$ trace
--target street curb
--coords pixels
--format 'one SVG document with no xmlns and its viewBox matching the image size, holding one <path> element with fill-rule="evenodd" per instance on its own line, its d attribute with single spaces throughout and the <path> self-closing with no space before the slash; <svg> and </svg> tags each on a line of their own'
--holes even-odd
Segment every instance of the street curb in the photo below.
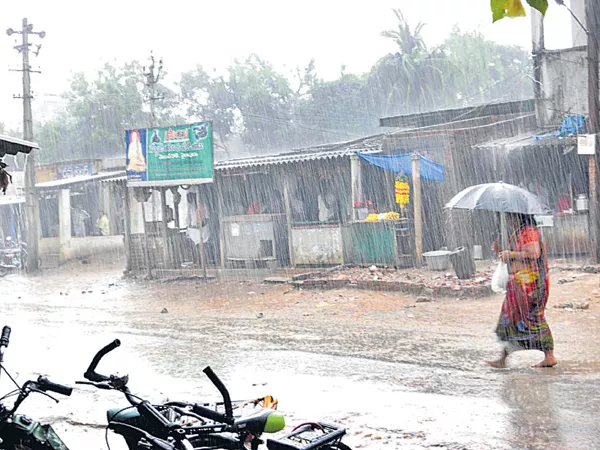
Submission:
<svg viewBox="0 0 600 450">
<path fill-rule="evenodd" d="M 468 298 L 472 299 L 490 297 L 494 295 L 490 285 L 471 286 L 455 289 L 445 286 L 431 288 L 422 283 L 416 283 L 408 281 L 359 281 L 354 283 L 349 280 L 344 280 L 336 279 L 330 280 L 317 278 L 294 281 L 291 283 L 296 289 L 319 290 L 350 289 L 392 292 L 400 292 L 415 295 L 427 295 L 434 298 L 442 297 L 447 298 Z"/>
</svg>

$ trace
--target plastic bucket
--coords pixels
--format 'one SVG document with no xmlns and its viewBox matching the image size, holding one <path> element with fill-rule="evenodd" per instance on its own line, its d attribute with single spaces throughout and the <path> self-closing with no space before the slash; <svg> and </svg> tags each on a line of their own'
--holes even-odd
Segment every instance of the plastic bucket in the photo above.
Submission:
<svg viewBox="0 0 600 450">
<path fill-rule="evenodd" d="M 439 250 L 437 251 L 427 252 L 423 254 L 426 260 L 427 266 L 430 270 L 439 271 L 443 271 L 448 269 L 450 265 L 450 251 Z"/>
</svg>

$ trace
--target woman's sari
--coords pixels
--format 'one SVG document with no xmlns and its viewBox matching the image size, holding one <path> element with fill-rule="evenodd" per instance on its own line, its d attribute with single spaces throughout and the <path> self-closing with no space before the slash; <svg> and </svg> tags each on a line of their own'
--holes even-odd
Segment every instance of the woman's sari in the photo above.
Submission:
<svg viewBox="0 0 600 450">
<path fill-rule="evenodd" d="M 510 260 L 508 265 L 509 271 L 509 279 L 506 296 L 502 306 L 499 322 L 496 329 L 496 333 L 501 340 L 511 344 L 507 350 L 524 349 L 535 349 L 543 351 L 552 351 L 554 346 L 552 334 L 545 317 L 545 310 L 549 294 L 549 281 L 547 255 L 545 245 L 537 228 L 532 226 L 527 226 L 514 233 L 509 242 L 510 251 L 522 252 L 527 244 L 539 242 L 541 253 L 539 259 L 530 259 L 522 261 Z"/>
</svg>

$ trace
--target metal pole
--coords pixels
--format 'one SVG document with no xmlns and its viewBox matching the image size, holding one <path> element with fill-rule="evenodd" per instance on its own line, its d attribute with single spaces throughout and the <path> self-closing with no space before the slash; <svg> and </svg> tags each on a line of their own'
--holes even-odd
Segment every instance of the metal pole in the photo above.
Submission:
<svg viewBox="0 0 600 450">
<path fill-rule="evenodd" d="M 351 202 L 352 220 L 358 220 L 358 213 L 355 207 L 355 203 L 363 201 L 362 194 L 361 166 L 360 157 L 357 155 L 352 155 L 350 159 L 351 165 Z"/>
<path fill-rule="evenodd" d="M 168 229 L 167 214 L 167 208 L 168 208 L 166 200 L 166 188 L 162 187 L 164 188 L 160 188 L 161 206 L 162 217 L 161 224 L 161 232 L 163 240 L 163 251 L 164 267 L 169 269 L 172 265 L 170 260 L 169 241 Z"/>
<path fill-rule="evenodd" d="M 420 166 L 420 154 L 412 154 L 412 172 L 414 203 L 414 219 L 415 241 L 415 257 L 417 266 L 422 266 L 422 255 L 423 251 L 422 246 L 422 214 L 421 191 Z"/>
<path fill-rule="evenodd" d="M 294 255 L 293 244 L 292 215 L 290 199 L 289 186 L 289 180 L 286 172 L 283 172 L 283 182 L 284 204 L 285 208 L 286 222 L 288 234 L 288 238 L 289 258 L 291 267 L 295 268 L 296 267 Z"/>
<path fill-rule="evenodd" d="M 123 185 L 124 197 L 125 218 L 124 225 L 124 234 L 126 257 L 126 273 L 129 273 L 132 269 L 132 255 L 131 232 L 131 210 L 130 193 L 126 181 Z"/>
<path fill-rule="evenodd" d="M 153 277 L 151 263 L 150 254 L 148 246 L 148 242 L 146 226 L 146 213 L 145 202 L 142 197 L 141 207 L 142 205 L 142 213 L 143 219 L 142 219 L 144 227 L 144 233 L 143 244 L 144 254 L 147 270 L 147 278 L 152 279 Z"/>
<path fill-rule="evenodd" d="M 600 120 L 599 111 L 600 107 L 599 90 L 599 69 L 598 65 L 599 61 L 598 48 L 598 16 L 600 13 L 600 7 L 597 0 L 586 0 L 586 18 L 588 33 L 587 51 L 588 53 L 588 98 L 589 120 L 589 132 L 595 135 L 596 143 L 598 139 L 597 135 L 600 131 Z M 592 253 L 593 262 L 598 262 L 598 244 L 600 240 L 598 234 L 599 230 L 598 223 L 598 197 L 597 176 L 596 172 L 597 166 L 597 157 L 594 155 L 589 157 L 589 188 L 590 192 L 589 211 L 589 223 Z"/>
<path fill-rule="evenodd" d="M 226 246 L 225 235 L 226 231 L 225 229 L 226 223 L 224 220 L 224 208 L 223 191 L 224 187 L 223 182 L 219 182 L 219 178 L 215 179 L 214 187 L 216 192 L 218 209 L 219 219 L 219 237 L 221 268 L 225 269 L 227 258 L 226 252 L 227 252 Z"/>
<path fill-rule="evenodd" d="M 200 259 L 201 265 L 203 272 L 204 281 L 207 282 L 207 274 L 206 259 L 204 243 L 203 238 L 203 227 L 202 218 L 198 216 L 198 212 L 200 209 L 200 204 L 201 200 L 200 195 L 200 186 L 196 184 L 196 203 L 198 224 L 199 234 L 200 232 L 199 247 Z"/>
</svg>

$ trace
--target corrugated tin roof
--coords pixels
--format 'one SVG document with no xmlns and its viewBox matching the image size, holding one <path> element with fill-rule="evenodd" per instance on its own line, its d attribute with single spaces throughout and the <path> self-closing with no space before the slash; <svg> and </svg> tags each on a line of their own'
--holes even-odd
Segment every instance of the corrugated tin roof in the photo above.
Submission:
<svg viewBox="0 0 600 450">
<path fill-rule="evenodd" d="M 351 141 L 317 146 L 269 155 L 235 159 L 216 162 L 214 166 L 215 171 L 222 171 L 250 167 L 277 165 L 307 161 L 348 157 L 358 152 L 369 154 L 380 153 L 382 149 L 383 134 Z M 110 173 L 74 178 L 43 183 L 38 183 L 36 187 L 48 188 L 59 187 L 79 182 L 94 180 L 103 175 L 101 182 L 121 182 L 126 181 L 127 177 L 124 171 Z"/>
<path fill-rule="evenodd" d="M 516 101 L 491 103 L 460 108 L 446 109 L 387 117 L 380 118 L 380 127 L 408 128 L 415 128 L 426 127 L 449 123 L 459 120 L 465 120 L 490 116 L 517 114 L 531 112 L 535 111 L 534 99 L 528 99 Z"/>
<path fill-rule="evenodd" d="M 0 206 L 10 205 L 17 204 L 25 203 L 25 197 L 19 196 L 0 196 Z"/>
<path fill-rule="evenodd" d="M 108 179 L 117 177 L 121 176 L 125 173 L 124 169 L 119 171 L 97 173 L 96 175 L 87 175 L 57 180 L 39 183 L 36 184 L 36 188 L 41 189 L 68 188 L 67 187 L 91 181 L 100 181 L 104 179 Z"/>
<path fill-rule="evenodd" d="M 536 130 L 538 131 L 519 134 L 509 138 L 496 140 L 480 144 L 474 146 L 474 148 L 482 150 L 490 150 L 499 149 L 509 151 L 521 150 L 531 148 L 553 148 L 565 146 L 577 146 L 577 140 L 576 136 L 557 137 L 549 137 L 538 139 L 533 137 L 545 135 L 555 130 Z"/>
<path fill-rule="evenodd" d="M 370 154 L 373 153 L 378 153 L 382 151 L 382 145 L 383 135 L 377 135 L 353 141 L 312 147 L 277 154 L 221 161 L 215 163 L 215 170 L 228 170 L 249 167 L 284 164 L 327 159 L 333 159 L 343 157 L 348 157 L 358 152 Z"/>
<path fill-rule="evenodd" d="M 0 135 L 0 158 L 5 156 L 6 154 L 11 155 L 15 155 L 19 153 L 23 153 L 27 154 L 31 152 L 32 149 L 40 149 L 37 143 L 32 142 L 4 135 Z"/>
<path fill-rule="evenodd" d="M 105 179 L 103 179 L 99 182 L 104 183 L 115 182 L 117 183 L 122 182 L 126 182 L 127 180 L 127 175 L 120 175 L 118 176 Z"/>
</svg>

